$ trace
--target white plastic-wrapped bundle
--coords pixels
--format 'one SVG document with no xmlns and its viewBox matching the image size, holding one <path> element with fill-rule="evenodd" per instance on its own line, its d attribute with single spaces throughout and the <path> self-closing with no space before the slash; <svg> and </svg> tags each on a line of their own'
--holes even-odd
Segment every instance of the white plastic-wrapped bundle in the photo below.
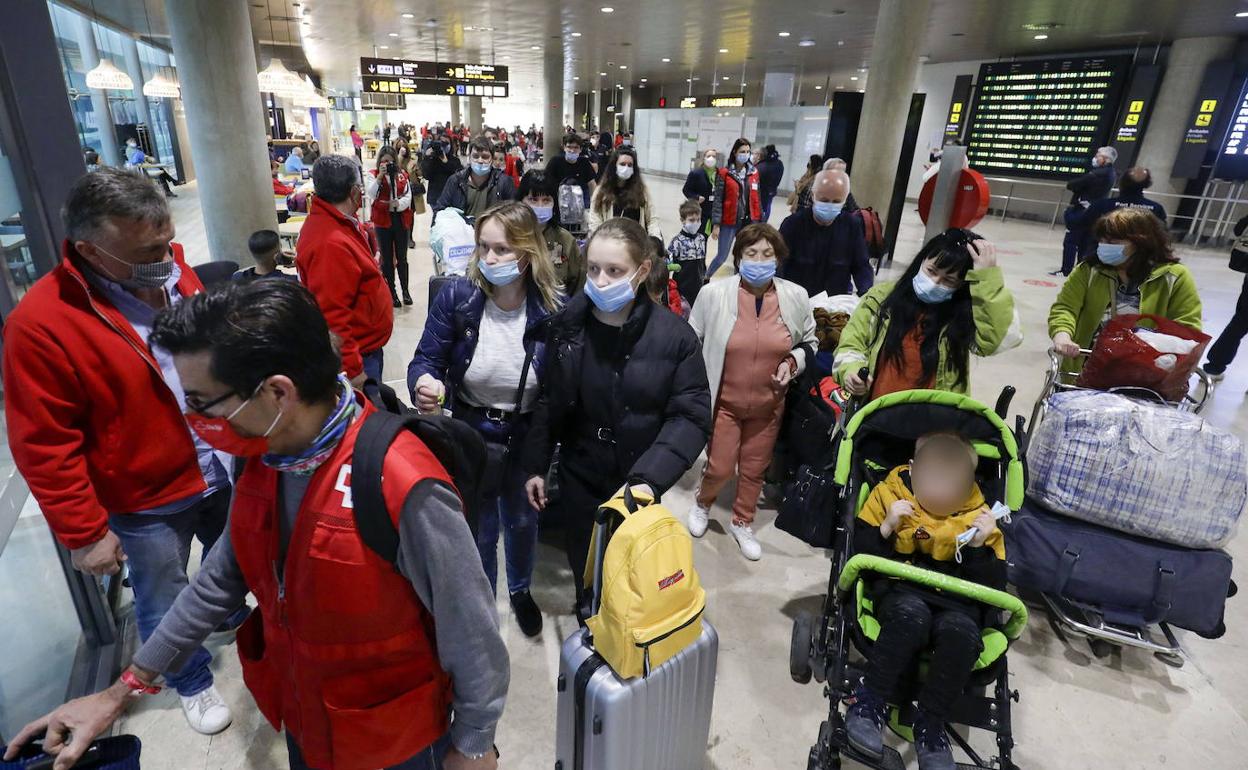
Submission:
<svg viewBox="0 0 1248 770">
<path fill-rule="evenodd" d="M 430 234 L 430 242 L 439 274 L 465 275 L 475 244 L 475 236 L 473 227 L 468 225 L 459 209 L 449 208 L 438 212 Z"/>
<path fill-rule="evenodd" d="M 1243 444 L 1237 436 L 1213 426 L 1197 415 L 1104 392 L 1076 391 L 1055 394 L 1050 400 L 1047 416 L 1035 430 L 1028 452 L 1029 495 L 1048 510 L 1127 533 L 1191 548 L 1222 547 L 1231 538 L 1248 497 L 1248 467 Z"/>
</svg>

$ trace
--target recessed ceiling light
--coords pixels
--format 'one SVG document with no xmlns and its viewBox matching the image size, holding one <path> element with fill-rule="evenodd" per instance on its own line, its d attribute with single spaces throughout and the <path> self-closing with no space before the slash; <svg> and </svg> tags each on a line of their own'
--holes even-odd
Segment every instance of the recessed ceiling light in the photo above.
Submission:
<svg viewBox="0 0 1248 770">
<path fill-rule="evenodd" d="M 837 42 L 837 46 L 843 46 L 844 44 L 844 40 L 838 40 Z"/>
<path fill-rule="evenodd" d="M 628 69 L 627 65 L 619 65 L 619 69 L 623 70 L 627 70 Z"/>
<path fill-rule="evenodd" d="M 512 56 L 508 55 L 504 55 L 502 58 L 505 60 L 510 60 Z"/>
<path fill-rule="evenodd" d="M 623 89 L 624 86 L 621 84 L 617 84 L 617 89 Z"/>
<path fill-rule="evenodd" d="M 648 82 L 648 79 L 646 78 L 642 78 L 641 77 L 640 82 L 644 83 Z"/>
<path fill-rule="evenodd" d="M 614 8 L 610 6 L 603 6 L 600 10 L 604 13 L 612 13 L 614 10 Z"/>
<path fill-rule="evenodd" d="M 722 80 L 726 81 L 730 79 L 729 76 L 724 76 L 723 75 Z"/>
<path fill-rule="evenodd" d="M 403 13 L 401 18 L 407 19 L 411 19 L 415 18 L 415 14 L 411 13 Z"/>
<path fill-rule="evenodd" d="M 378 49 L 385 50 L 389 48 L 389 46 L 387 45 L 381 45 L 377 47 L 380 48 Z"/>
<path fill-rule="evenodd" d="M 604 71 L 602 72 L 600 72 L 600 76 L 605 76 L 608 74 Z"/>
<path fill-rule="evenodd" d="M 1033 40 L 1046 40 L 1049 36 L 1046 34 L 1037 34 L 1033 36 Z"/>
<path fill-rule="evenodd" d="M 574 91 L 574 95 L 579 95 L 579 91 Z"/>
<path fill-rule="evenodd" d="M 532 45 L 531 47 L 530 45 L 530 50 L 541 50 L 541 46 L 539 45 Z"/>
<path fill-rule="evenodd" d="M 789 37 L 791 33 L 786 31 L 781 31 L 777 33 L 779 37 Z"/>
<path fill-rule="evenodd" d="M 692 79 L 690 78 L 686 78 L 686 82 L 692 83 Z"/>
<path fill-rule="evenodd" d="M 729 52 L 727 48 L 721 48 L 717 50 L 719 51 L 718 52 L 722 54 L 725 54 Z"/>
<path fill-rule="evenodd" d="M 691 79 L 694 81 L 696 81 L 700 80 L 700 78 L 699 76 L 695 76 Z"/>
<path fill-rule="evenodd" d="M 396 38 L 400 35 L 396 32 L 391 32 L 387 34 L 391 37 Z"/>
<path fill-rule="evenodd" d="M 1023 29 L 1030 31 L 1043 31 L 1056 29 L 1062 26 L 1062 25 L 1056 22 L 1045 22 L 1041 23 L 1029 23 L 1022 25 Z"/>
<path fill-rule="evenodd" d="M 574 76 L 574 81 L 579 81 L 579 76 Z"/>
<path fill-rule="evenodd" d="M 583 33 L 577 32 L 572 32 L 571 35 L 573 37 L 581 37 Z"/>
<path fill-rule="evenodd" d="M 867 72 L 867 68 L 865 67 L 860 67 L 859 69 L 858 67 L 858 72 L 864 73 Z"/>
<path fill-rule="evenodd" d="M 660 60 L 665 63 L 670 63 L 672 59 L 665 57 Z"/>
<path fill-rule="evenodd" d="M 743 88 L 744 88 L 747 86 L 747 82 L 743 82 L 739 85 Z"/>
<path fill-rule="evenodd" d="M 815 90 L 822 90 L 824 86 L 820 85 L 816 85 L 815 88 Z"/>
<path fill-rule="evenodd" d="M 850 79 L 852 81 L 857 81 L 859 78 L 856 76 L 851 76 Z"/>
<path fill-rule="evenodd" d="M 817 44 L 813 39 L 805 38 L 800 41 L 799 44 L 800 47 L 811 47 Z"/>
<path fill-rule="evenodd" d="M 1248 11 L 1243 11 L 1245 12 L 1237 12 L 1236 15 L 1237 18 L 1244 18 L 1248 17 Z"/>
</svg>

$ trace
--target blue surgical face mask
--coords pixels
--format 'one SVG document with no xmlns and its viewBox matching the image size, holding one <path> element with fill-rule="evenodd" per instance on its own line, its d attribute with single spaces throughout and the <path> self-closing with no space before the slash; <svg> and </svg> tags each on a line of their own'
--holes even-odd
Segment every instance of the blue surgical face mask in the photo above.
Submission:
<svg viewBox="0 0 1248 770">
<path fill-rule="evenodd" d="M 565 151 L 565 160 L 570 163 L 576 163 L 579 159 L 581 153 L 577 152 Z"/>
<path fill-rule="evenodd" d="M 476 175 L 481 176 L 488 175 L 493 167 L 490 162 L 480 162 L 474 161 L 470 163 L 472 172 Z"/>
<path fill-rule="evenodd" d="M 584 291 L 589 298 L 598 309 L 607 313 L 612 313 L 621 309 L 635 298 L 636 290 L 632 284 L 632 280 L 637 274 L 639 268 L 631 274 L 600 288 L 590 279 L 586 280 Z"/>
<path fill-rule="evenodd" d="M 912 280 L 912 287 L 917 297 L 926 304 L 937 304 L 945 302 L 951 298 L 955 290 L 934 281 L 921 267 Z"/>
<path fill-rule="evenodd" d="M 478 264 L 482 274 L 491 285 L 498 286 L 505 286 L 515 281 L 522 273 L 517 260 L 492 265 L 482 259 Z"/>
<path fill-rule="evenodd" d="M 760 287 L 766 284 L 774 278 L 778 264 L 772 259 L 771 261 L 741 261 L 739 268 L 739 273 L 742 279 L 752 286 Z"/>
<path fill-rule="evenodd" d="M 1103 264 L 1109 266 L 1118 266 L 1124 263 L 1128 258 L 1125 252 L 1125 244 L 1119 244 L 1100 242 L 1097 246 L 1097 258 Z"/>
<path fill-rule="evenodd" d="M 541 206 L 531 204 L 528 204 L 533 211 L 540 225 L 541 224 L 545 224 L 553 217 L 553 205 Z"/>
<path fill-rule="evenodd" d="M 838 217 L 843 208 L 843 203 L 834 202 L 814 201 L 812 204 L 812 209 L 815 216 L 820 222 L 830 223 Z"/>
<path fill-rule="evenodd" d="M 623 139 L 621 142 L 621 146 L 627 147 L 631 147 L 632 145 L 632 140 L 630 139 Z"/>
<path fill-rule="evenodd" d="M 736 160 L 737 164 L 742 165 L 746 164 L 750 158 L 750 153 L 746 152 L 740 152 L 736 154 Z"/>
</svg>

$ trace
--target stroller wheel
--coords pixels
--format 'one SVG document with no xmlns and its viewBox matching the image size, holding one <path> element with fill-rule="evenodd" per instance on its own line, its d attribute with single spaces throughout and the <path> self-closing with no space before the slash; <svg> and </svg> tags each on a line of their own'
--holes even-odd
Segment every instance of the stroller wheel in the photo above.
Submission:
<svg viewBox="0 0 1248 770">
<path fill-rule="evenodd" d="M 1155 652 L 1154 654 L 1156 658 L 1167 665 L 1176 668 L 1182 668 L 1185 662 L 1183 656 L 1175 653 Z"/>
<path fill-rule="evenodd" d="M 1116 645 L 1101 639 L 1090 639 L 1089 644 L 1093 655 L 1098 658 L 1104 658 L 1108 657 L 1117 649 Z"/>
<path fill-rule="evenodd" d="M 794 621 L 792 634 L 790 654 L 790 673 L 793 680 L 800 684 L 805 684 L 810 682 L 812 675 L 811 659 L 813 618 L 809 613 L 802 612 L 798 614 Z"/>
</svg>

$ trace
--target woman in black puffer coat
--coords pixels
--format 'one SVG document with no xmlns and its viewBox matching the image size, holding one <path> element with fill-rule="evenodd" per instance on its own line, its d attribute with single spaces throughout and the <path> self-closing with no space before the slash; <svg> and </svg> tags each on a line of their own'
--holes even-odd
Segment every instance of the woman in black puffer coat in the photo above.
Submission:
<svg viewBox="0 0 1248 770">
<path fill-rule="evenodd" d="M 653 304 L 644 289 L 654 253 L 646 231 L 633 219 L 609 219 L 595 231 L 586 247 L 588 278 L 583 292 L 570 299 L 563 310 L 529 333 L 545 331 L 547 360 L 543 387 L 526 440 L 523 465 L 530 477 L 526 485 L 533 506 L 546 508 L 545 476 L 556 444 L 562 444 L 559 474 L 560 496 L 550 504 L 564 524 L 568 559 L 577 589 L 578 607 L 585 608 L 588 597 L 582 583 L 596 509 L 626 484 L 661 496 L 691 467 L 707 443 L 711 426 L 711 400 L 705 367 L 696 335 L 679 316 Z"/>
</svg>

